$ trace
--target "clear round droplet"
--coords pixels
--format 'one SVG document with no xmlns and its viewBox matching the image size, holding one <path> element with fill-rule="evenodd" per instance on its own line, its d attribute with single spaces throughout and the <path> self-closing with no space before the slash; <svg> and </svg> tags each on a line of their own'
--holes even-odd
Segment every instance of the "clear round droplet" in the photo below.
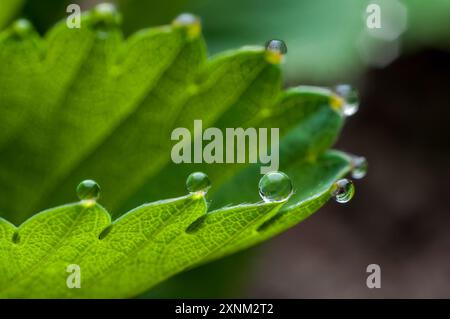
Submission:
<svg viewBox="0 0 450 319">
<path fill-rule="evenodd" d="M 355 192 L 355 188 L 354 187 L 353 182 L 347 179 L 342 179 L 337 181 L 334 185 L 334 187 L 333 196 L 338 203 L 346 203 L 350 201 L 353 197 Z"/>
<path fill-rule="evenodd" d="M 204 173 L 202 172 L 195 172 L 191 174 L 187 177 L 186 183 L 186 187 L 188 191 L 192 194 L 199 193 L 206 194 L 211 186 L 211 183 L 208 176 Z"/>
<path fill-rule="evenodd" d="M 352 170 L 351 174 L 354 179 L 360 179 L 364 178 L 367 173 L 368 167 L 368 163 L 365 157 L 359 156 L 354 156 L 352 159 Z"/>
<path fill-rule="evenodd" d="M 85 201 L 83 200 L 90 201 L 95 201 L 99 199 L 100 195 L 100 187 L 96 181 L 92 180 L 84 180 L 78 185 L 77 190 L 77 195 L 80 200 Z"/>
<path fill-rule="evenodd" d="M 346 116 L 351 116 L 358 112 L 359 106 L 359 99 L 358 92 L 351 85 L 345 84 L 340 84 L 335 87 L 335 91 L 337 95 L 338 95 L 344 100 L 344 104 L 342 107 L 342 113 Z"/>
<path fill-rule="evenodd" d="M 116 26 L 120 25 L 122 20 L 121 15 L 114 4 L 108 3 L 101 3 L 94 7 L 93 16 L 94 22 L 97 26 L 104 27 L 109 27 Z"/>
<path fill-rule="evenodd" d="M 290 178 L 285 174 L 281 172 L 269 172 L 262 177 L 259 182 L 259 193 L 262 199 L 266 202 L 280 202 L 285 200 L 289 198 L 293 191 L 293 186 Z"/>
<path fill-rule="evenodd" d="M 276 39 L 272 39 L 272 40 L 267 41 L 265 45 L 266 50 L 272 52 L 277 53 L 281 55 L 283 55 L 287 54 L 287 46 L 284 41 Z"/>
</svg>

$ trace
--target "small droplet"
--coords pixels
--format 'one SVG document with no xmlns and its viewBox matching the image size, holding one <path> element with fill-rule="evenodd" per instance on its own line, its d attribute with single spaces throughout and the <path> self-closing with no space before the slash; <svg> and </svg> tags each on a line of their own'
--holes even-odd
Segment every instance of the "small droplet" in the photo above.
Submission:
<svg viewBox="0 0 450 319">
<path fill-rule="evenodd" d="M 342 85 L 337 85 L 334 90 L 338 96 L 342 98 L 343 99 L 342 112 L 344 116 L 351 116 L 358 112 L 359 106 L 359 99 L 357 91 L 350 85 L 346 84 L 340 84 Z"/>
<path fill-rule="evenodd" d="M 26 19 L 19 19 L 13 23 L 12 28 L 13 31 L 16 36 L 22 37 L 29 33 L 33 28 L 33 27 L 30 21 Z"/>
<path fill-rule="evenodd" d="M 180 28 L 184 28 L 187 30 L 187 34 L 189 39 L 193 39 L 199 36 L 201 32 L 201 21 L 199 17 L 189 13 L 183 13 L 179 15 L 172 21 L 172 26 Z"/>
<path fill-rule="evenodd" d="M 195 172 L 191 174 L 187 177 L 186 183 L 186 187 L 188 191 L 192 194 L 200 193 L 201 194 L 206 194 L 211 186 L 211 183 L 208 176 L 205 173 L 201 172 Z"/>
<path fill-rule="evenodd" d="M 266 53 L 266 57 L 267 61 L 274 64 L 278 64 L 284 61 L 284 57 L 287 53 L 288 50 L 286 45 L 284 41 L 275 39 L 274 39 L 267 41 L 265 45 Z"/>
<path fill-rule="evenodd" d="M 198 17 L 192 14 L 188 13 L 183 13 L 179 15 L 173 20 L 173 25 L 180 26 L 188 26 L 194 24 L 201 22 L 200 21 Z"/>
<path fill-rule="evenodd" d="M 99 199 L 100 195 L 100 187 L 98 183 L 93 180 L 84 180 L 78 185 L 77 190 L 77 195 L 81 201 L 95 201 Z"/>
<path fill-rule="evenodd" d="M 293 191 L 293 186 L 290 178 L 285 174 L 281 172 L 271 172 L 266 174 L 260 179 L 259 184 L 259 193 L 262 199 L 266 202 L 281 202 L 289 198 Z"/>
<path fill-rule="evenodd" d="M 121 25 L 122 18 L 115 5 L 108 3 L 99 3 L 93 10 L 92 15 L 94 24 L 99 27 L 112 27 Z"/>
<path fill-rule="evenodd" d="M 351 174 L 354 179 L 360 179 L 364 178 L 367 173 L 368 167 L 368 163 L 365 157 L 359 156 L 356 156 L 352 157 L 352 170 Z"/>
<path fill-rule="evenodd" d="M 335 199 L 338 203 L 346 203 L 350 201 L 353 197 L 355 192 L 355 188 L 354 187 L 353 182 L 347 179 L 341 179 L 336 182 L 333 187 L 334 187 L 332 194 Z"/>
</svg>

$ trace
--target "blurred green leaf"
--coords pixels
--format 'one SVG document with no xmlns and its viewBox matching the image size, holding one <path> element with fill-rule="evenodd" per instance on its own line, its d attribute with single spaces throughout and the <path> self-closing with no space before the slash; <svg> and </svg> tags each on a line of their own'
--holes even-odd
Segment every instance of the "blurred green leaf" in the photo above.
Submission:
<svg viewBox="0 0 450 319">
<path fill-rule="evenodd" d="M 2 29 L 12 21 L 18 14 L 22 8 L 23 5 L 25 0 L 4 0 L 0 2 L 0 30 Z"/>
<path fill-rule="evenodd" d="M 158 1 L 118 0 L 117 3 L 123 12 L 125 33 L 130 34 L 141 28 L 168 23 L 180 12 L 189 11 L 200 15 L 204 21 L 206 38 L 213 53 L 248 44 L 261 44 L 272 38 L 280 38 L 286 41 L 289 47 L 289 58 L 285 70 L 285 75 L 289 80 L 296 81 L 303 79 L 315 82 L 334 82 L 357 75 L 368 65 L 378 63 L 373 61 L 373 56 L 386 54 L 392 50 L 390 59 L 395 59 L 401 49 L 408 50 L 431 46 L 446 49 L 450 49 L 450 28 L 447 22 L 450 11 L 450 3 L 446 0 L 431 0 L 426 2 L 419 0 L 404 1 L 398 0 L 372 0 L 367 2 L 355 0 L 319 0 L 315 1 L 297 0 L 248 0 L 243 2 L 236 0 L 220 1 L 190 0 Z M 0 28 L 13 18 L 22 15 L 30 19 L 41 33 L 45 32 L 52 24 L 65 16 L 65 6 L 76 1 L 28 0 L 4 0 L 0 6 Z M 402 45 L 397 40 L 393 42 L 370 36 L 365 23 L 367 5 L 371 3 L 379 3 L 382 10 L 382 21 L 385 26 L 395 25 L 398 17 L 393 5 L 394 1 L 404 7 L 407 15 L 407 30 L 399 39 Z M 99 0 L 92 2 L 79 2 L 83 9 L 87 9 Z"/>
<path fill-rule="evenodd" d="M 182 10 L 192 12 L 202 17 L 205 27 L 205 36 L 212 52 L 218 52 L 224 49 L 250 44 L 262 44 L 273 38 L 283 39 L 288 45 L 289 53 L 285 69 L 285 76 L 292 81 L 306 79 L 313 82 L 326 81 L 330 83 L 357 75 L 368 65 L 374 63 L 369 55 L 382 55 L 383 51 L 390 50 L 393 43 L 369 35 L 366 23 L 366 8 L 371 3 L 378 3 L 381 8 L 382 30 L 396 25 L 397 13 L 397 6 L 393 6 L 394 0 L 376 0 L 367 1 L 351 0 L 318 0 L 314 1 L 300 0 L 253 0 L 241 1 L 237 0 L 219 1 L 192 0 L 182 6 L 177 6 Z M 407 29 L 399 39 L 402 44 L 395 45 L 409 50 L 427 46 L 450 48 L 450 27 L 447 22 L 450 11 L 450 2 L 446 0 L 423 1 L 419 0 L 405 1 L 395 0 L 399 4 L 405 8 L 407 23 Z M 133 6 L 134 10 L 125 15 L 125 20 L 130 22 L 127 27 L 129 31 L 153 23 L 154 12 L 159 12 L 160 1 L 146 1 L 145 10 L 138 10 L 142 5 L 133 4 L 134 0 L 120 0 L 122 6 Z M 155 21 L 169 21 L 173 17 L 164 9 Z M 394 59 L 400 52 L 393 54 Z"/>
</svg>

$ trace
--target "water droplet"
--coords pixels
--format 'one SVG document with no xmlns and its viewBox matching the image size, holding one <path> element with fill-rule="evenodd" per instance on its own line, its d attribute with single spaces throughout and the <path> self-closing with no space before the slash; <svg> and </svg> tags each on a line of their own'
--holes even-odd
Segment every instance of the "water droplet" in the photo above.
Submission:
<svg viewBox="0 0 450 319">
<path fill-rule="evenodd" d="M 353 115 L 358 111 L 359 107 L 359 98 L 358 93 L 351 85 L 345 84 L 340 84 L 342 85 L 337 85 L 334 90 L 338 96 L 342 98 L 343 100 L 342 111 L 343 115 L 347 116 L 351 116 Z"/>
<path fill-rule="evenodd" d="M 180 28 L 184 28 L 187 30 L 187 34 L 189 39 L 193 39 L 199 36 L 201 32 L 201 21 L 199 17 L 189 13 L 183 13 L 179 15 L 172 21 L 172 26 Z"/>
<path fill-rule="evenodd" d="M 359 156 L 353 156 L 351 162 L 352 160 L 352 177 L 355 179 L 360 179 L 364 178 L 367 173 L 368 167 L 368 163 L 365 157 Z"/>
<path fill-rule="evenodd" d="M 201 172 L 195 172 L 191 174 L 187 177 L 186 183 L 186 187 L 188 191 L 192 194 L 199 193 L 203 194 L 203 195 L 207 193 L 207 192 L 211 186 L 211 183 L 208 176 L 205 173 Z"/>
<path fill-rule="evenodd" d="M 334 187 L 332 194 L 335 199 L 338 203 L 346 203 L 350 201 L 353 197 L 355 192 L 355 188 L 354 187 L 353 182 L 347 179 L 341 179 L 336 182 L 333 187 Z"/>
<path fill-rule="evenodd" d="M 26 19 L 20 19 L 16 21 L 15 21 L 12 26 L 13 33 L 17 36 L 22 37 L 28 34 L 33 28 L 33 27 L 30 21 Z"/>
<path fill-rule="evenodd" d="M 275 39 L 274 39 L 266 42 L 265 46 L 266 50 L 278 53 L 283 55 L 287 54 L 287 47 L 284 41 Z"/>
<path fill-rule="evenodd" d="M 77 195 L 81 201 L 95 201 L 99 199 L 100 195 L 100 187 L 98 183 L 93 180 L 84 180 L 78 185 L 77 190 Z"/>
<path fill-rule="evenodd" d="M 98 27 L 112 27 L 121 25 L 122 18 L 115 5 L 108 3 L 100 3 L 93 9 L 92 16 L 94 25 Z"/>
<path fill-rule="evenodd" d="M 285 174 L 281 172 L 271 172 L 266 174 L 260 179 L 259 184 L 259 193 L 262 199 L 266 202 L 281 202 L 289 198 L 293 191 L 293 186 L 290 178 Z"/>
<path fill-rule="evenodd" d="M 266 53 L 266 60 L 271 63 L 276 64 L 278 64 L 284 61 L 284 57 L 287 53 L 287 47 L 284 41 L 275 39 L 274 39 L 267 41 L 265 45 Z"/>
</svg>

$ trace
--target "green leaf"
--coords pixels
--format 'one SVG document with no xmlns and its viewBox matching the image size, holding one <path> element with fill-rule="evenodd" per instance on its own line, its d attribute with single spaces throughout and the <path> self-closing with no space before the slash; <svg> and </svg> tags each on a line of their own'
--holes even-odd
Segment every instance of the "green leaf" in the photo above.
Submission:
<svg viewBox="0 0 450 319">
<path fill-rule="evenodd" d="M 0 220 L 0 246 L 3 253 L 0 257 L 0 269 L 3 275 L 0 280 L 0 297 L 59 297 L 130 297 L 142 292 L 170 276 L 192 266 L 212 260 L 245 248 L 268 238 L 301 221 L 322 206 L 331 197 L 331 190 L 327 190 L 313 198 L 280 210 L 284 203 L 263 203 L 230 207 L 206 213 L 206 202 L 201 195 L 195 194 L 175 199 L 146 204 L 131 211 L 111 224 L 109 215 L 100 205 L 84 202 L 63 206 L 43 212 L 31 218 L 17 229 L 6 221 Z M 66 285 L 66 267 L 71 264 L 80 265 L 82 284 L 81 289 L 68 289 Z"/>
<path fill-rule="evenodd" d="M 290 57 L 285 68 L 285 75 L 290 79 L 296 81 L 303 79 L 331 82 L 338 79 L 352 78 L 370 64 L 366 55 L 373 50 L 382 50 L 389 42 L 370 36 L 363 19 L 368 4 L 362 1 L 352 0 L 344 0 L 337 2 L 332 0 L 310 1 L 286 0 L 273 1 L 269 0 L 248 0 L 244 2 L 236 0 L 218 1 L 182 0 L 160 1 L 118 0 L 117 2 L 123 13 L 124 29 L 128 35 L 140 28 L 168 23 L 174 16 L 185 11 L 193 12 L 201 16 L 205 23 L 205 34 L 211 52 L 218 52 L 222 50 L 247 44 L 262 44 L 270 38 L 280 38 L 289 43 Z M 397 1 L 375 1 L 385 13 L 385 25 L 392 25 L 394 32 L 398 22 L 397 3 L 404 7 L 408 16 L 408 27 L 402 37 L 406 48 L 416 50 L 421 47 L 432 47 L 448 49 L 449 45 L 447 40 L 450 34 L 450 28 L 447 22 L 450 9 L 450 2 L 443 0 L 432 0 L 425 2 L 421 0 Z M 53 24 L 65 16 L 65 7 L 72 1 L 64 0 L 2 0 L 0 4 L 0 30 L 13 18 L 23 15 L 29 18 L 42 34 Z M 90 4 L 83 2 L 82 9 L 89 8 Z M 336 28 L 338 24 L 346 27 Z"/>
<path fill-rule="evenodd" d="M 24 0 L 4 0 L 0 2 L 0 30 L 4 28 L 17 14 L 21 9 L 24 3 Z"/>
<path fill-rule="evenodd" d="M 101 30 L 91 27 L 69 30 L 61 23 L 49 33 L 44 42 L 32 32 L 19 39 L 6 31 L 0 44 L 0 87 L 5 105 L 0 110 L 0 124 L 4 128 L 0 138 L 0 209 L 16 222 L 23 220 L 37 210 L 73 200 L 73 188 L 81 179 L 92 178 L 98 181 L 105 191 L 102 201 L 109 210 L 117 211 L 142 189 L 158 190 L 153 185 L 163 179 L 165 186 L 177 184 L 176 190 L 182 187 L 185 175 L 166 173 L 163 168 L 170 163 L 170 132 L 177 127 L 191 127 L 194 119 L 203 119 L 204 126 L 229 127 L 251 124 L 257 125 L 259 118 L 277 114 L 277 103 L 281 82 L 279 66 L 267 62 L 265 51 L 261 48 L 240 50 L 223 54 L 207 62 L 204 44 L 200 37 L 191 39 L 183 28 L 158 28 L 140 32 L 123 44 L 119 29 Z M 273 126 L 267 118 L 266 127 L 289 127 L 293 124 L 278 122 Z M 324 93 L 320 102 L 329 105 L 333 93 Z M 328 134 L 333 137 L 338 131 L 319 130 L 318 134 Z M 174 195 L 160 192 L 153 199 Z M 140 202 L 133 199 L 131 208 Z M 84 20 L 87 25 L 90 20 L 89 14 Z M 230 166 L 231 171 L 241 165 Z M 337 113 L 333 117 L 341 121 Z"/>
<path fill-rule="evenodd" d="M 101 22 L 95 10 L 84 14 L 81 29 L 68 29 L 64 23 L 57 24 L 43 39 L 28 26 L 19 30 L 13 27 L 0 34 L 0 165 L 0 213 L 17 225 L 38 210 L 73 201 L 75 184 L 84 179 L 95 179 L 102 187 L 101 203 L 116 216 L 148 200 L 158 200 L 131 210 L 111 223 L 110 215 L 102 206 L 86 201 L 47 210 L 30 218 L 17 228 L 4 219 L 0 223 L 0 273 L 5 274 L 0 280 L 0 297 L 134 297 L 177 273 L 257 244 L 293 226 L 319 209 L 330 198 L 334 183 L 351 169 L 351 157 L 336 151 L 328 151 L 342 128 L 344 119 L 339 109 L 343 102 L 331 90 L 309 87 L 298 87 L 283 92 L 280 68 L 273 56 L 260 47 L 245 48 L 220 54 L 208 59 L 197 21 L 185 26 L 165 26 L 139 31 L 124 42 L 120 27 Z M 297 191 L 286 203 L 262 203 L 258 197 L 257 186 L 260 165 L 234 164 L 174 164 L 169 155 L 174 143 L 169 137 L 174 128 L 185 127 L 191 130 L 195 119 L 203 120 L 203 126 L 224 129 L 228 127 L 280 128 L 280 170 L 288 172 Z M 207 199 L 211 201 L 209 212 L 204 198 L 197 194 L 185 196 L 184 179 L 194 170 L 206 171 L 214 185 Z M 82 289 L 68 289 L 66 268 L 70 263 L 81 266 Z"/>
<path fill-rule="evenodd" d="M 235 126 L 236 121 L 235 116 L 239 113 L 240 123 L 243 127 L 279 127 L 281 139 L 280 148 L 280 170 L 287 170 L 289 162 L 296 162 L 300 173 L 309 172 L 303 165 L 310 163 L 333 144 L 343 124 L 343 117 L 330 106 L 334 94 L 329 90 L 303 86 L 303 87 L 292 88 L 282 93 L 277 90 L 274 94 L 268 89 L 257 88 L 249 91 L 251 104 L 245 101 L 245 107 L 239 104 L 221 117 L 213 126 L 222 129 Z M 149 198 L 158 199 L 170 192 L 177 195 L 181 195 L 185 192 L 183 184 L 179 182 L 179 176 L 188 176 L 191 171 L 202 171 L 208 174 L 213 183 L 213 187 L 209 193 L 213 195 L 211 204 L 214 209 L 226 205 L 257 200 L 258 193 L 254 191 L 259 179 L 259 164 L 251 168 L 251 176 L 245 176 L 237 183 L 230 180 L 248 165 L 198 164 L 177 165 L 170 162 L 155 178 L 150 179 L 138 194 L 130 200 L 126 208 L 133 208 L 133 202 L 146 194 Z M 302 200 L 314 194 L 305 190 L 318 184 L 311 180 L 304 182 L 301 178 L 295 181 L 297 191 L 296 196 L 303 194 Z M 255 196 L 251 198 L 242 198 L 244 188 Z M 160 179 L 166 182 L 156 187 L 151 187 Z M 262 108 L 268 101 L 274 104 L 268 104 L 267 108 Z M 230 184 L 226 189 L 223 184 Z M 265 82 L 264 76 L 261 80 Z"/>
</svg>

